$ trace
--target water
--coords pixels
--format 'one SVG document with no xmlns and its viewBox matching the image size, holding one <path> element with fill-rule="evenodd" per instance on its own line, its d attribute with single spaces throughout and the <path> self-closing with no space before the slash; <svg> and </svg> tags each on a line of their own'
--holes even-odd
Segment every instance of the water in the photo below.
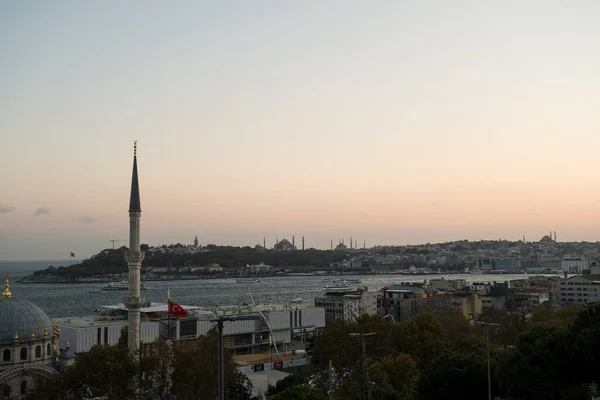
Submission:
<svg viewBox="0 0 600 400">
<path fill-rule="evenodd" d="M 249 287 L 256 303 L 290 304 L 291 300 L 299 297 L 304 299 L 304 304 L 312 304 L 315 297 L 322 295 L 325 282 L 316 276 L 288 276 L 284 277 L 262 277 L 264 283 L 250 284 L 237 283 L 235 279 L 224 279 L 147 282 L 148 290 L 143 291 L 143 295 L 147 300 L 166 303 L 167 289 L 171 290 L 171 299 L 179 304 L 206 307 L 225 305 L 235 305 L 244 302 L 251 304 L 252 300 L 247 292 L 242 299 L 245 289 Z M 90 291 L 99 289 L 105 284 L 93 283 L 71 284 L 24 284 L 13 282 L 25 274 L 23 269 L 7 268 L 7 263 L 0 263 L 0 273 L 9 275 L 12 279 L 11 290 L 13 296 L 29 300 L 41 307 L 49 317 L 82 316 L 93 314 L 95 309 L 105 305 L 122 303 L 127 291 L 109 291 L 102 293 L 90 293 Z M 366 286 L 371 290 L 380 290 L 383 286 L 405 282 L 421 282 L 425 279 L 434 279 L 444 277 L 448 279 L 465 279 L 469 281 L 500 282 L 528 277 L 520 274 L 492 275 L 480 275 L 456 274 L 454 275 L 423 275 L 417 276 L 395 275 L 355 275 L 351 277 L 361 279 L 361 286 Z M 27 270 L 31 271 L 48 266 L 47 262 L 41 262 L 42 266 Z"/>
</svg>

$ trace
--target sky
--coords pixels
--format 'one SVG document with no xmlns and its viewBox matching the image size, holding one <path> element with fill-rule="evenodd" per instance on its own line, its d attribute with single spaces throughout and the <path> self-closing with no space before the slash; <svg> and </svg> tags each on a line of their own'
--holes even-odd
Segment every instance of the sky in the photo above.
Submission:
<svg viewBox="0 0 600 400">
<path fill-rule="evenodd" d="M 137 139 L 142 209 L 142 242 L 152 244 L 193 242 L 240 245 L 271 244 L 277 239 L 305 236 L 307 247 L 328 248 L 331 239 L 354 237 L 360 244 L 413 244 L 468 239 L 537 239 L 555 229 L 559 240 L 598 240 L 600 236 L 600 191 L 598 187 L 600 134 L 600 4 L 596 1 L 442 1 L 262 0 L 226 2 L 204 1 L 4 1 L 0 4 L 0 260 L 65 259 L 72 250 L 81 259 L 111 246 L 111 238 L 126 246 L 133 143 Z"/>
</svg>

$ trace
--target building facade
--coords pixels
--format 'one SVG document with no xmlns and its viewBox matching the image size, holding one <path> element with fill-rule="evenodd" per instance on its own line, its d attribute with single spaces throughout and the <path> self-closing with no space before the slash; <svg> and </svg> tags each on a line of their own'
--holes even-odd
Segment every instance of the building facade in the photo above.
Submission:
<svg viewBox="0 0 600 400">
<path fill-rule="evenodd" d="M 557 280 L 554 283 L 554 287 L 555 303 L 561 306 L 570 303 L 580 304 L 591 303 L 597 303 L 600 299 L 600 275 L 584 275 L 580 276 L 574 276 L 570 278 Z"/>
</svg>

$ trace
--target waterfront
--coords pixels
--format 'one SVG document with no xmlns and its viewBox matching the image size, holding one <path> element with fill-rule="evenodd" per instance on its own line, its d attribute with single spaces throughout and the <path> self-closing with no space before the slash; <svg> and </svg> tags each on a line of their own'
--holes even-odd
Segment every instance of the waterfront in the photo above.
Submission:
<svg viewBox="0 0 600 400">
<path fill-rule="evenodd" d="M 247 303 L 252 301 L 249 295 L 242 296 L 246 288 L 250 287 L 256 303 L 291 304 L 292 299 L 299 298 L 304 299 L 304 304 L 314 304 L 314 298 L 321 295 L 324 283 L 319 276 L 286 276 L 284 277 L 263 277 L 263 283 L 251 284 L 237 283 L 235 279 L 159 281 L 147 282 L 148 290 L 143 291 L 143 297 L 153 302 L 166 302 L 167 289 L 170 289 L 172 299 L 181 304 L 209 307 Z M 94 310 L 104 305 L 121 303 L 127 291 L 109 291 L 101 293 L 90 293 L 90 291 L 101 289 L 104 284 L 94 283 L 72 284 L 22 284 L 13 282 L 25 274 L 23 269 L 16 270 L 2 263 L 2 274 L 7 274 L 11 280 L 11 291 L 15 297 L 27 299 L 42 308 L 49 317 L 81 316 L 94 314 Z M 367 286 L 371 291 L 380 289 L 384 286 L 404 282 L 422 282 L 426 279 L 465 279 L 470 282 L 476 281 L 495 282 L 527 278 L 529 276 L 521 274 L 489 275 L 453 274 L 449 275 L 355 275 L 351 277 L 361 279 L 361 286 Z"/>
</svg>

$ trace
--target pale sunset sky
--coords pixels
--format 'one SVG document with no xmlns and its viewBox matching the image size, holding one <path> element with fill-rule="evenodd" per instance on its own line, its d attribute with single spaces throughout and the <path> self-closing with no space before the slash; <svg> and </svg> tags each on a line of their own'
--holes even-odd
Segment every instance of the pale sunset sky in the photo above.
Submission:
<svg viewBox="0 0 600 400">
<path fill-rule="evenodd" d="M 128 239 L 128 207 L 133 141 L 137 139 L 142 207 L 142 243 L 191 243 L 196 234 L 202 244 L 254 245 L 262 241 L 305 236 L 307 247 L 328 248 L 330 239 L 355 237 L 361 245 L 422 243 L 467 239 L 538 239 L 555 229 L 559 241 L 600 239 L 600 1 L 401 1 L 301 0 L 197 1 L 5 1 L 0 2 L 0 260 L 64 260 L 72 250 L 80 260 L 110 246 L 109 239 Z"/>
</svg>

